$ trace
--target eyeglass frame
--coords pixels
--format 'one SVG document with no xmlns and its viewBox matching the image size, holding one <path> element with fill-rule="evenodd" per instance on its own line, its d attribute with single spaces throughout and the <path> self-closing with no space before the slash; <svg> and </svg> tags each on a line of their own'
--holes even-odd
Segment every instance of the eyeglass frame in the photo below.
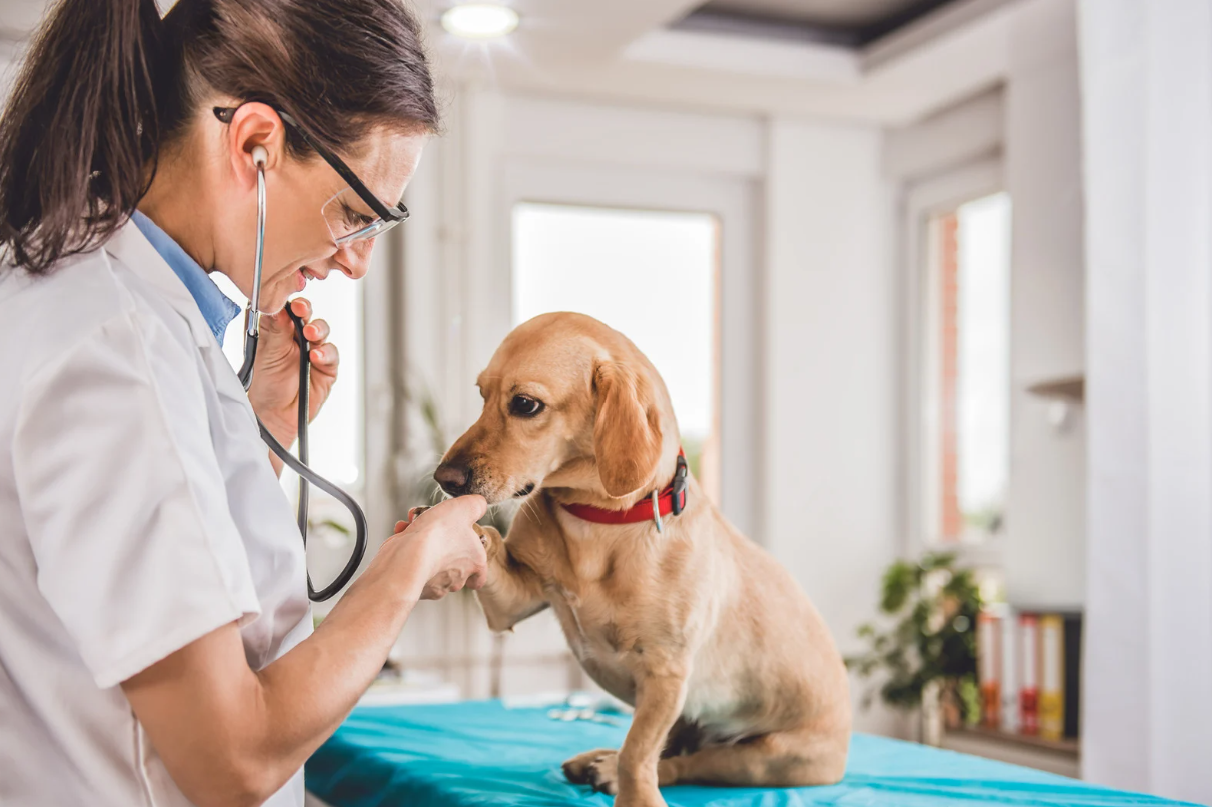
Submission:
<svg viewBox="0 0 1212 807">
<path fill-rule="evenodd" d="M 368 231 L 372 228 L 381 227 L 383 222 L 391 222 L 382 232 L 408 220 L 410 216 L 409 209 L 401 202 L 390 206 L 382 202 L 339 157 L 315 140 L 295 118 L 283 110 L 272 107 L 285 124 L 290 126 L 301 136 L 305 143 L 317 153 L 378 216 L 380 221 L 373 222 L 354 232 L 334 239 L 338 246 L 364 239 L 358 239 L 359 235 Z M 238 107 L 213 107 L 213 114 L 221 123 L 230 124 Z"/>
</svg>

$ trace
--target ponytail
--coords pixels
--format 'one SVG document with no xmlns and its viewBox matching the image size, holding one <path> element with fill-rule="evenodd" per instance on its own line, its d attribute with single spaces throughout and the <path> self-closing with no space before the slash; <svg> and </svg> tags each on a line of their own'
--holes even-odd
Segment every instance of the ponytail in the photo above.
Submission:
<svg viewBox="0 0 1212 807">
<path fill-rule="evenodd" d="M 8 262 L 35 274 L 45 274 L 61 258 L 97 247 L 126 221 L 147 189 L 155 170 L 160 133 L 157 111 L 157 76 L 170 71 L 158 69 L 160 17 L 154 0 L 60 0 L 36 34 L 0 121 L 0 246 Z"/>
</svg>

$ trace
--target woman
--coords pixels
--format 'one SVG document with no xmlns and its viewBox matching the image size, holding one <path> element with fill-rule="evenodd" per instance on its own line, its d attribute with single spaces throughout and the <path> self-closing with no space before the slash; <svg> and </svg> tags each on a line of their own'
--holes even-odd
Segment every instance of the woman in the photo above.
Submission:
<svg viewBox="0 0 1212 807">
<path fill-rule="evenodd" d="M 288 296 L 335 271 L 362 278 L 368 265 L 379 209 L 403 219 L 400 198 L 438 118 L 418 24 L 398 0 L 180 0 L 161 21 L 153 0 L 61 0 L 32 45 L 0 125 L 0 340 L 0 378 L 0 575 L 0 803 L 7 805 L 301 805 L 303 761 L 334 731 L 375 676 L 416 601 L 480 583 L 486 559 L 471 526 L 485 508 L 476 496 L 447 502 L 396 532 L 312 635 L 301 541 L 254 422 L 254 410 L 283 443 L 291 443 L 297 352 L 283 308 Z M 268 213 L 261 305 L 266 313 L 256 382 L 246 398 L 217 341 L 235 312 L 206 274 L 219 271 L 251 295 L 257 207 L 254 149 L 266 166 Z M 315 346 L 312 405 L 319 408 L 335 376 L 338 360 L 324 321 L 311 319 L 305 332 Z M 358 180 L 382 203 L 375 207 L 350 188 Z M 357 180 L 343 180 L 336 163 L 345 164 Z M 309 305 L 294 303 L 295 312 L 310 319 Z M 332 154 L 319 157 L 306 137 Z"/>
</svg>

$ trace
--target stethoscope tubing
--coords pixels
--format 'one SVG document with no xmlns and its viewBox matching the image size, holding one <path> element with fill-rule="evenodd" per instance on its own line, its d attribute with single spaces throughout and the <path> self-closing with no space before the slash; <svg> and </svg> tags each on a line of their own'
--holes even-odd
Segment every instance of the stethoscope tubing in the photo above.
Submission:
<svg viewBox="0 0 1212 807">
<path fill-rule="evenodd" d="M 359 504 L 347 493 L 309 467 L 309 436 L 310 345 L 304 334 L 304 323 L 287 304 L 286 310 L 294 326 L 296 339 L 300 349 L 298 397 L 298 457 L 294 455 L 275 438 L 258 418 L 257 422 L 262 439 L 280 460 L 299 476 L 297 524 L 306 549 L 308 532 L 309 488 L 313 484 L 337 500 L 349 511 L 355 522 L 355 547 L 345 566 L 329 585 L 316 591 L 307 572 L 308 598 L 315 603 L 329 600 L 352 579 L 365 555 L 368 533 L 366 516 Z M 258 160 L 258 207 L 253 292 L 246 311 L 244 334 L 244 362 L 237 374 L 246 392 L 250 388 L 259 337 L 259 301 L 262 276 L 266 203 L 264 167 Z"/>
</svg>

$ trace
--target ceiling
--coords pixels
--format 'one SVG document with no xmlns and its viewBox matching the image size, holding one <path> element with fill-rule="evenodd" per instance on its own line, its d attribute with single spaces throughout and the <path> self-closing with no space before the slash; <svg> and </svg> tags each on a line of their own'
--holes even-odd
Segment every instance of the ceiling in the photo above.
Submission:
<svg viewBox="0 0 1212 807">
<path fill-rule="evenodd" d="M 921 0 L 711 0 L 701 7 L 706 10 L 727 12 L 786 20 L 825 26 L 851 27 L 868 26 L 890 19 L 917 5 L 921 5 Z"/>
<path fill-rule="evenodd" d="M 677 24 L 685 29 L 729 31 L 773 38 L 828 42 L 850 47 L 862 47 L 946 5 L 953 0 L 709 0 Z"/>
<path fill-rule="evenodd" d="M 1006 71 L 1008 19 L 1020 0 L 708 0 L 497 0 L 517 8 L 523 22 L 505 41 L 471 44 L 444 33 L 438 19 L 457 0 L 409 0 L 426 22 L 439 76 L 449 84 L 471 84 L 513 92 L 551 95 L 681 109 L 707 109 L 742 114 L 776 114 L 900 125 L 997 84 Z M 23 41 L 52 0 L 0 0 L 0 45 Z M 703 15 L 718 19 L 757 21 L 758 30 L 686 26 Z M 795 36 L 764 36 L 770 26 Z M 157 0 L 163 8 L 174 0 Z"/>
</svg>

